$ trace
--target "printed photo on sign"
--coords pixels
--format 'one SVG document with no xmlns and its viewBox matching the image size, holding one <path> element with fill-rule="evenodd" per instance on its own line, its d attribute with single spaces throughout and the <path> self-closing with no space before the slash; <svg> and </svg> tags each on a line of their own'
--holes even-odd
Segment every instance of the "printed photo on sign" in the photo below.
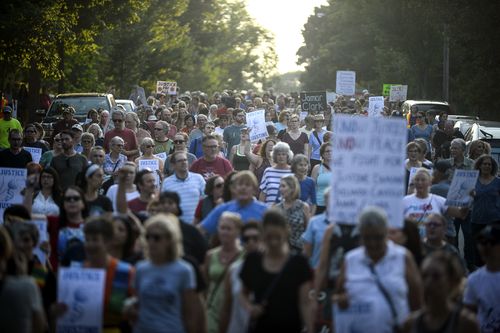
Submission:
<svg viewBox="0 0 500 333">
<path fill-rule="evenodd" d="M 160 171 L 159 161 L 155 159 L 150 159 L 152 160 L 139 160 L 138 163 L 138 170 L 140 171 L 146 169 L 153 171 L 155 178 L 155 186 L 158 187 L 160 186 L 160 177 L 158 171 L 162 172 Z"/>
<path fill-rule="evenodd" d="M 259 140 L 264 139 L 268 136 L 267 128 L 265 120 L 265 110 L 261 109 L 262 110 L 257 110 L 246 114 L 246 121 L 247 127 L 249 131 L 251 141 L 254 142 Z"/>
<path fill-rule="evenodd" d="M 57 333 L 83 332 L 102 332 L 103 310 L 105 279 L 106 274 L 104 269 L 96 269 L 71 267 L 72 268 L 60 268 L 58 279 L 57 302 L 66 305 L 68 310 L 57 321 Z"/>
<path fill-rule="evenodd" d="M 3 213 L 6 208 L 14 204 L 22 204 L 23 200 L 23 196 L 20 192 L 25 188 L 27 176 L 27 169 L 9 168 L 0 168 L 0 219 L 3 224 Z"/>
<path fill-rule="evenodd" d="M 448 206 L 463 207 L 468 207 L 472 200 L 471 191 L 475 189 L 476 184 L 479 174 L 479 170 L 464 170 L 456 169 L 454 173 L 453 179 L 449 189 L 445 204 Z"/>
<path fill-rule="evenodd" d="M 355 117 L 338 114 L 334 114 L 333 125 L 333 148 L 331 166 L 331 191 L 329 206 L 330 219 L 335 222 L 349 224 L 356 224 L 360 212 L 368 205 L 378 206 L 386 211 L 391 226 L 401 227 L 403 220 L 403 200 L 405 188 L 405 172 L 404 163 L 406 156 L 407 129 L 404 119 L 391 119 L 380 117 Z"/>
<path fill-rule="evenodd" d="M 406 85 L 392 85 L 390 88 L 390 94 L 389 101 L 392 102 L 401 101 L 405 101 L 407 98 L 407 94 L 408 86 Z"/>
<path fill-rule="evenodd" d="M 156 92 L 158 93 L 162 93 L 168 95 L 176 95 L 177 93 L 177 82 L 159 81 L 157 81 Z"/>
<path fill-rule="evenodd" d="M 39 163 L 40 160 L 42 155 L 42 150 L 41 148 L 27 147 L 23 147 L 23 149 L 27 151 L 31 154 L 33 162 L 35 163 Z"/>
<path fill-rule="evenodd" d="M 372 97 L 369 97 L 369 102 L 368 115 L 371 117 L 381 117 L 383 116 L 384 104 L 384 97 L 382 96 L 376 96 Z"/>
</svg>

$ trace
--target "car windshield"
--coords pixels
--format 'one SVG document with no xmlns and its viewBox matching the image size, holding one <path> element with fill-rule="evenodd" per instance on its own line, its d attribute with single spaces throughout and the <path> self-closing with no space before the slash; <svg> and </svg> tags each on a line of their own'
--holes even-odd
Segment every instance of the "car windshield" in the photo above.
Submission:
<svg viewBox="0 0 500 333">
<path fill-rule="evenodd" d="M 86 116 L 89 110 L 93 108 L 94 109 L 102 108 L 108 111 L 109 107 L 108 101 L 105 96 L 82 96 L 80 97 L 69 97 L 67 98 L 61 97 L 55 100 L 54 101 L 47 115 L 48 116 L 57 116 L 62 115 L 62 111 L 69 106 L 72 106 L 76 111 L 75 116 Z"/>
<path fill-rule="evenodd" d="M 123 106 L 124 108 L 125 106 L 126 112 L 133 112 L 133 111 L 132 107 L 130 103 L 126 103 L 120 102 L 121 103 L 116 103 Z"/>
<path fill-rule="evenodd" d="M 489 127 L 491 128 L 485 127 L 481 127 L 480 129 L 480 133 L 479 137 L 482 138 L 493 138 L 497 139 L 500 138 L 500 128 L 495 128 Z"/>
<path fill-rule="evenodd" d="M 416 106 L 418 111 L 426 111 L 430 109 L 436 110 L 439 111 L 444 111 L 449 112 L 450 110 L 449 106 L 448 105 L 436 104 L 416 104 L 413 106 Z"/>
</svg>

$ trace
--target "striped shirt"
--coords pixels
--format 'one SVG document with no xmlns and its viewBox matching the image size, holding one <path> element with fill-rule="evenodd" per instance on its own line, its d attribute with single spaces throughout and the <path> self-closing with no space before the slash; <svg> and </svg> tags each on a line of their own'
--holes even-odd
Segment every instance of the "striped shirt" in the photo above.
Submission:
<svg viewBox="0 0 500 333">
<path fill-rule="evenodd" d="M 181 220 L 187 223 L 192 223 L 194 218 L 196 208 L 200 199 L 202 198 L 205 188 L 205 180 L 200 174 L 189 172 L 186 179 L 179 179 L 175 173 L 171 176 L 166 178 L 163 182 L 162 187 L 162 191 L 169 191 L 176 192 L 180 198 L 180 207 L 182 210 Z"/>
<path fill-rule="evenodd" d="M 266 196 L 265 202 L 267 206 L 271 206 L 275 203 L 278 196 L 279 192 L 280 181 L 282 177 L 293 174 L 290 169 L 277 169 L 273 167 L 270 167 L 265 170 L 261 180 L 260 189 Z"/>
</svg>

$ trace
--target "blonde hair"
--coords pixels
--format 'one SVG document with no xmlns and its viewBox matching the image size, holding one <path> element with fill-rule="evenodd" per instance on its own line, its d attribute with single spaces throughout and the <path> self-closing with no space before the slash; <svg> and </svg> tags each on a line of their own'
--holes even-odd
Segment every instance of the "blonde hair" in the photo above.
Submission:
<svg viewBox="0 0 500 333">
<path fill-rule="evenodd" d="M 219 219 L 220 222 L 222 219 L 226 219 L 233 223 L 237 230 L 241 231 L 241 230 L 243 226 L 243 222 L 240 214 L 232 212 L 227 211 L 223 212 Z"/>
<path fill-rule="evenodd" d="M 146 230 L 153 227 L 157 227 L 163 231 L 169 239 L 169 247 L 166 249 L 167 261 L 173 261 L 178 259 L 183 256 L 182 233 L 181 234 L 179 223 L 181 223 L 175 215 L 169 213 L 167 214 L 162 213 L 154 216 L 145 221 L 145 226 Z"/>
<path fill-rule="evenodd" d="M 292 195 L 293 199 L 298 199 L 300 196 L 300 185 L 297 179 L 294 175 L 288 175 L 281 178 L 281 182 L 288 184 L 286 185 L 292 189 Z"/>
</svg>

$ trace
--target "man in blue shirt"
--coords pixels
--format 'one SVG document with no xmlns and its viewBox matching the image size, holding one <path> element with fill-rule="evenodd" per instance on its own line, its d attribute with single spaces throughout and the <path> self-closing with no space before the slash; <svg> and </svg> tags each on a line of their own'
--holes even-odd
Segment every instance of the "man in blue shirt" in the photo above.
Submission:
<svg viewBox="0 0 500 333">
<path fill-rule="evenodd" d="M 254 174 L 249 171 L 242 171 L 233 177 L 236 194 L 236 200 L 233 200 L 218 206 L 201 222 L 200 227 L 201 230 L 211 235 L 216 233 L 219 219 L 223 212 L 227 211 L 240 214 L 244 223 L 251 219 L 261 221 L 263 215 L 267 208 L 265 204 L 255 199 L 254 194 L 258 187 L 258 183 Z"/>
</svg>

